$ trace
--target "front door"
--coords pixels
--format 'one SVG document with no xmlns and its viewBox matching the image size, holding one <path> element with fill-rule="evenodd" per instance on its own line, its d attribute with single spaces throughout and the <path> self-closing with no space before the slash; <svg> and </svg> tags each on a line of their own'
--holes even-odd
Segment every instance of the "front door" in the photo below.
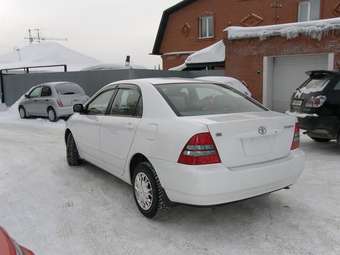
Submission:
<svg viewBox="0 0 340 255">
<path fill-rule="evenodd" d="M 81 155 L 86 159 L 96 164 L 100 165 L 101 160 L 102 156 L 100 152 L 100 137 L 101 119 L 106 113 L 111 99 L 115 92 L 114 88 L 103 91 L 99 94 L 93 99 L 85 106 L 85 113 L 78 116 L 77 120 L 74 124 L 73 130 L 76 140 L 78 143 L 77 145 Z"/>
<path fill-rule="evenodd" d="M 107 116 L 102 117 L 101 140 L 101 150 L 106 166 L 105 168 L 110 172 L 117 175 L 123 174 L 125 163 L 135 136 L 136 131 L 142 116 L 142 97 L 139 88 L 134 85 L 120 85 L 117 93 L 108 112 Z"/>
</svg>

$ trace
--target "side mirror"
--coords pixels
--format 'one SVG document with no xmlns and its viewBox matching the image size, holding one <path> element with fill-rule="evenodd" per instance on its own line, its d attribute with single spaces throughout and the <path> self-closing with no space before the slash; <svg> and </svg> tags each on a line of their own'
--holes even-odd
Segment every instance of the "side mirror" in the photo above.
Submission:
<svg viewBox="0 0 340 255">
<path fill-rule="evenodd" d="M 27 94 L 23 95 L 26 97 L 24 98 L 28 98 L 27 99 L 31 97 Z"/>
<path fill-rule="evenodd" d="M 74 114 L 75 113 L 84 113 L 85 112 L 84 107 L 82 104 L 75 104 L 73 107 Z"/>
</svg>

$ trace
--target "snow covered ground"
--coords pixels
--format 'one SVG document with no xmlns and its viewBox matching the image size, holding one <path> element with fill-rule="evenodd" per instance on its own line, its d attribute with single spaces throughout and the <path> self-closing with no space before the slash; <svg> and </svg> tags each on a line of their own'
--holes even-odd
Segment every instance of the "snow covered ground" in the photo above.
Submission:
<svg viewBox="0 0 340 255">
<path fill-rule="evenodd" d="M 60 255 L 71 255 L 78 254 L 87 255 L 100 254 L 104 255 L 129 254 L 223 254 L 234 255 L 251 254 L 269 255 L 286 254 L 319 254 L 335 255 L 340 253 L 340 151 L 334 143 L 324 144 L 317 144 L 305 137 L 301 141 L 307 156 L 306 169 L 298 183 L 290 190 L 285 190 L 253 199 L 211 208 L 199 208 L 180 206 L 174 208 L 157 220 L 147 220 L 137 211 L 130 187 L 111 175 L 89 164 L 85 164 L 76 168 L 71 168 L 66 164 L 63 134 L 64 121 L 53 125 L 44 120 L 19 120 L 16 116 L 0 111 L 0 223 L 20 242 L 34 250 L 37 254 Z"/>
</svg>

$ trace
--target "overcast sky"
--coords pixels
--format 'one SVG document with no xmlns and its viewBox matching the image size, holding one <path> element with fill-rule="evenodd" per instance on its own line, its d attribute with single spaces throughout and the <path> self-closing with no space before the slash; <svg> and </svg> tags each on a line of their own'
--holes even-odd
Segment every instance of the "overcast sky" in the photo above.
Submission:
<svg viewBox="0 0 340 255">
<path fill-rule="evenodd" d="M 159 57 L 149 56 L 152 49 L 163 10 L 181 0 L 148 0 L 144 1 L 136 0 L 131 1 L 111 0 L 0 0 L 1 5 L 0 12 L 0 55 L 13 51 L 14 47 L 22 46 L 28 43 L 23 39 L 27 34 L 27 28 L 41 28 L 43 36 L 50 37 L 67 37 L 69 41 L 61 43 L 84 54 L 88 55 L 106 63 L 124 63 L 125 55 L 131 54 L 133 63 L 149 67 L 153 67 L 161 62 Z"/>
</svg>

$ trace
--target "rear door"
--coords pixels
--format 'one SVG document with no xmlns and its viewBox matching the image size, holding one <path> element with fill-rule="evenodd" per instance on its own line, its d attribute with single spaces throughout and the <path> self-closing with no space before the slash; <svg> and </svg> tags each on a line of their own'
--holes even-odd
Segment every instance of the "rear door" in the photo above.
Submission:
<svg viewBox="0 0 340 255">
<path fill-rule="evenodd" d="M 37 99 L 37 110 L 39 111 L 39 115 L 42 116 L 47 116 L 47 109 L 49 105 L 51 105 L 53 99 L 52 96 L 52 91 L 50 87 L 48 86 L 42 86 L 41 97 Z"/>
<path fill-rule="evenodd" d="M 100 165 L 101 160 L 102 156 L 100 152 L 100 136 L 101 124 L 100 120 L 106 113 L 111 100 L 116 91 L 114 88 L 110 88 L 101 92 L 94 98 L 85 106 L 85 114 L 78 115 L 77 121 L 74 123 L 73 130 L 78 146 L 82 154 L 85 154 L 86 159 Z"/>
<path fill-rule="evenodd" d="M 134 139 L 137 128 L 142 116 L 142 96 L 139 88 L 135 85 L 120 85 L 110 108 L 107 116 L 101 116 L 101 152 L 104 157 L 105 164 L 108 171 L 114 174 L 121 175 L 123 172 L 127 157 Z"/>
<path fill-rule="evenodd" d="M 340 76 L 337 76 L 337 80 L 338 80 L 330 90 L 327 95 L 327 103 L 332 109 L 332 110 L 337 117 L 338 115 L 339 121 L 340 119 Z"/>
</svg>

